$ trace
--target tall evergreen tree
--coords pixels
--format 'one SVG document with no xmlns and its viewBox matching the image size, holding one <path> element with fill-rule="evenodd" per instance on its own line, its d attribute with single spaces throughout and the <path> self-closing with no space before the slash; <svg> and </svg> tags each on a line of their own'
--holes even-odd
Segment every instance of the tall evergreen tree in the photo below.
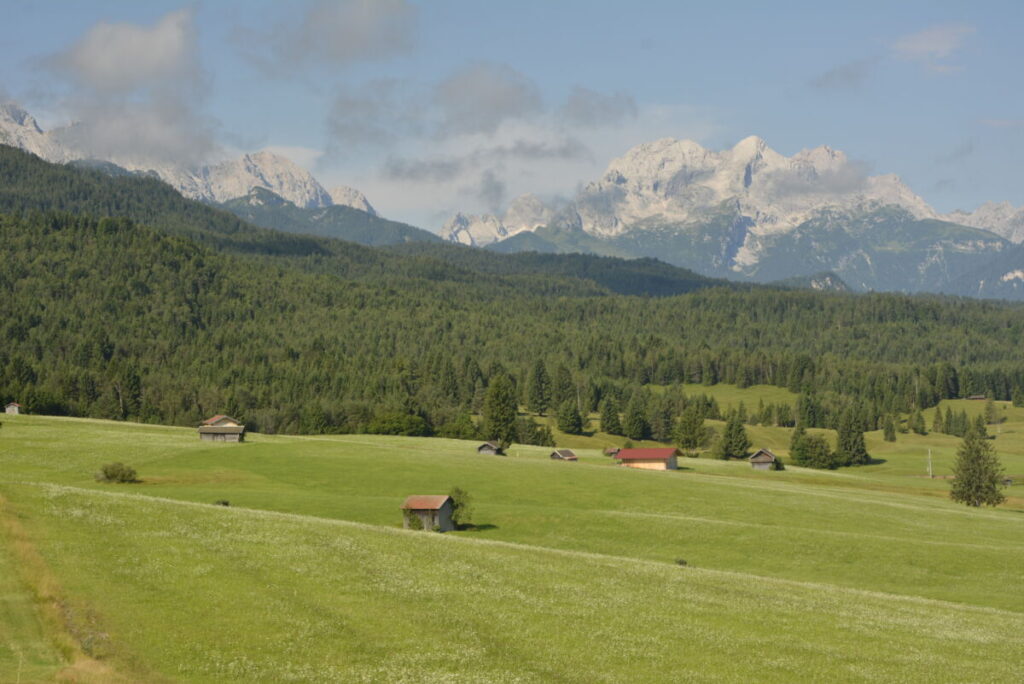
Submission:
<svg viewBox="0 0 1024 684">
<path fill-rule="evenodd" d="M 984 424 L 970 426 L 958 450 L 954 468 L 954 479 L 950 493 L 952 500 L 976 507 L 983 505 L 996 506 L 1006 499 L 1000 490 L 1002 469 L 993 446 L 984 435 Z"/>
<path fill-rule="evenodd" d="M 923 415 L 919 409 L 915 408 L 908 419 L 908 428 L 917 434 L 922 435 L 927 434 L 926 424 Z"/>
<path fill-rule="evenodd" d="M 551 405 L 551 382 L 545 364 L 542 359 L 537 359 L 529 375 L 527 405 L 529 410 L 543 416 Z"/>
<path fill-rule="evenodd" d="M 985 422 L 990 425 L 998 424 L 999 420 L 999 415 L 994 401 L 991 397 L 986 400 L 984 411 Z"/>
<path fill-rule="evenodd" d="M 555 372 L 551 390 L 551 404 L 556 407 L 560 407 L 562 404 L 571 399 L 576 401 L 576 388 L 571 373 L 565 365 L 559 365 Z"/>
<path fill-rule="evenodd" d="M 896 432 L 894 419 L 891 414 L 887 414 L 884 419 L 883 428 L 884 440 L 888 442 L 896 442 Z"/>
<path fill-rule="evenodd" d="M 623 432 L 619 414 L 618 404 L 614 397 L 610 396 L 601 401 L 600 412 L 600 427 L 603 432 L 614 435 L 621 435 Z"/>
<path fill-rule="evenodd" d="M 624 417 L 623 430 L 626 437 L 637 440 L 647 439 L 649 435 L 650 429 L 647 419 L 647 414 L 645 404 L 641 395 L 638 391 L 631 399 L 626 408 Z"/>
<path fill-rule="evenodd" d="M 838 447 L 835 455 L 838 465 L 863 465 L 870 462 L 870 458 L 867 452 L 863 433 L 853 409 L 849 409 L 841 415 L 838 431 Z M 920 419 L 920 411 L 918 415 Z"/>
<path fill-rule="evenodd" d="M 940 406 L 936 406 L 931 429 L 935 433 L 945 433 L 945 424 L 943 418 L 943 413 Z"/>
<path fill-rule="evenodd" d="M 578 410 L 574 399 L 569 399 L 562 404 L 558 410 L 558 429 L 568 434 L 578 435 L 582 433 L 583 429 L 583 420 Z"/>
<path fill-rule="evenodd" d="M 691 401 L 684 411 L 676 427 L 675 436 L 676 443 L 681 449 L 693 451 L 705 445 L 707 436 L 704 424 L 704 416 L 700 406 L 697 402 Z"/>
<path fill-rule="evenodd" d="M 726 424 L 720 439 L 716 445 L 715 456 L 721 459 L 742 458 L 746 456 L 751 445 L 743 422 L 738 411 L 731 411 L 727 417 Z"/>
<path fill-rule="evenodd" d="M 516 426 L 517 410 L 515 390 L 507 374 L 501 373 L 491 381 L 486 393 L 483 405 L 483 416 L 485 428 L 485 432 L 489 438 L 497 440 L 504 445 L 512 444 L 516 436 Z"/>
</svg>

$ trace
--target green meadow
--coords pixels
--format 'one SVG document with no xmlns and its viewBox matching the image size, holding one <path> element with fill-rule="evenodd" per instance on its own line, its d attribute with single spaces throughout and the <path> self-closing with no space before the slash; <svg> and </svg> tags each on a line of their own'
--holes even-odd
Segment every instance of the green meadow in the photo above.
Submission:
<svg viewBox="0 0 1024 684">
<path fill-rule="evenodd" d="M 478 456 L 473 442 L 359 435 L 303 437 L 250 435 L 246 444 L 203 444 L 190 429 L 38 416 L 4 417 L 0 440 L 0 681 L 309 681 L 850 681 L 1012 681 L 1020 677 L 1024 608 L 1024 470 L 1024 410 L 999 405 L 1005 416 L 994 442 L 1008 474 L 1017 478 L 1003 507 L 975 510 L 948 501 L 949 481 L 925 473 L 929 448 L 936 476 L 948 475 L 959 439 L 944 435 L 900 434 L 895 444 L 867 435 L 875 465 L 837 471 L 754 472 L 747 463 L 683 458 L 677 472 L 640 472 L 617 467 L 588 442 L 563 444 L 580 448 L 580 463 L 551 461 L 546 448 L 513 446 L 508 457 Z M 446 493 L 455 485 L 471 492 L 475 528 L 447 534 L 402 531 L 399 505 L 408 494 Z M 141 482 L 128 485 L 98 484 L 92 476 L 101 465 L 118 459 L 137 468 Z M 785 454 L 789 429 L 749 427 L 753 443 Z M 953 409 L 982 410 L 981 402 L 963 401 Z"/>
</svg>

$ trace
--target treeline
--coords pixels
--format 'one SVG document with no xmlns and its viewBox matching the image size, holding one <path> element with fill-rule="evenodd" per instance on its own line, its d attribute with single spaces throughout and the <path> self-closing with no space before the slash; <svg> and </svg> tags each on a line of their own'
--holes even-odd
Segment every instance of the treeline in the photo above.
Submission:
<svg viewBox="0 0 1024 684">
<path fill-rule="evenodd" d="M 746 407 L 746 422 L 836 428 L 847 413 L 865 430 L 879 429 L 889 417 L 936 405 L 940 400 L 975 395 L 1004 399 L 1024 396 L 1024 364 L 1018 350 L 1024 335 L 1024 306 L 953 298 L 830 294 L 757 288 L 708 288 L 669 298 L 622 296 L 592 278 L 572 276 L 576 267 L 588 271 L 604 261 L 525 260 L 526 272 L 482 272 L 426 254 L 404 255 L 330 240 L 276 235 L 177 195 L 157 181 L 57 167 L 0 146 L 0 206 L 14 212 L 0 216 L 0 398 L 19 401 L 32 411 L 189 425 L 217 412 L 236 414 L 255 429 L 271 432 L 395 432 L 413 434 L 469 435 L 494 378 L 508 377 L 519 404 L 556 415 L 567 403 L 583 416 L 615 406 L 624 432 L 670 441 L 686 411 L 723 418 L 715 405 L 677 389 L 683 383 L 767 384 L 790 388 L 802 398 L 794 405 Z M 530 397 L 541 366 L 552 395 L 543 411 Z M 150 216 L 153 227 L 123 214 Z M 67 211 L 42 210 L 55 201 Z"/>
</svg>

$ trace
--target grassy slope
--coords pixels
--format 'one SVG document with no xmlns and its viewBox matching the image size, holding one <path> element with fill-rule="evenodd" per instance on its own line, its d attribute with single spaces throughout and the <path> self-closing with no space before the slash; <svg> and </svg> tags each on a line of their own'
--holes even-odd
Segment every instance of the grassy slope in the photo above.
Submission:
<svg viewBox="0 0 1024 684">
<path fill-rule="evenodd" d="M 770 679 L 823 676 L 893 678 L 901 667 L 918 678 L 937 665 L 961 679 L 1005 679 L 1006 647 L 1024 624 L 1024 591 L 1020 585 L 1023 517 L 1014 510 L 967 510 L 941 498 L 866 489 L 896 489 L 899 478 L 946 491 L 947 483 L 904 475 L 897 449 L 915 440 L 956 439 L 902 436 L 883 465 L 834 473 L 809 472 L 753 473 L 746 464 L 684 459 L 682 473 L 646 473 L 617 469 L 596 452 L 585 452 L 579 465 L 549 461 L 545 450 L 521 448 L 508 458 L 476 456 L 467 442 L 360 436 L 307 438 L 258 436 L 245 445 L 203 445 L 190 430 L 21 415 L 6 419 L 0 438 L 3 481 L 55 482 L 73 490 L 3 483 L 0 492 L 16 508 L 82 614 L 94 614 L 109 638 L 97 640 L 94 655 L 113 657 L 123 667 L 190 679 L 281 677 L 301 672 L 305 680 L 400 678 L 418 672 L 499 680 L 519 671 L 526 679 L 620 680 L 639 666 L 645 679 L 668 672 L 739 681 L 768 666 Z M 457 483 L 478 499 L 475 521 L 484 529 L 439 537 L 393 532 L 402 496 L 445 491 Z M 99 464 L 119 458 L 137 466 L 145 483 L 133 486 L 98 485 L 90 477 Z M 411 636 L 421 629 L 449 644 L 417 654 Z M 230 499 L 232 509 L 177 504 L 149 497 L 201 502 Z M 1005 453 L 1019 410 L 996 442 Z M 239 507 L 296 513 L 311 517 L 273 517 Z M 650 635 L 642 645 L 617 639 L 625 632 Z M 165 639 L 135 624 L 168 625 Z M 920 598 L 874 598 L 860 591 L 879 591 Z M 971 635 L 949 646 L 947 628 Z M 328 518 L 369 523 L 373 528 L 333 523 Z M 639 665 L 634 650 L 659 654 Z M 858 644 L 872 638 L 870 664 Z M 681 556 L 695 566 L 682 570 L 671 563 Z"/>
</svg>

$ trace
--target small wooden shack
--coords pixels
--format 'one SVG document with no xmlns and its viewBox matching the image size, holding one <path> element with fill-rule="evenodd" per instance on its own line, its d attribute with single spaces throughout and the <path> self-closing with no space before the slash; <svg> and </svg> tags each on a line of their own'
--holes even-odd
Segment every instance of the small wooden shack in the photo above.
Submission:
<svg viewBox="0 0 1024 684">
<path fill-rule="evenodd" d="M 753 469 L 760 470 L 770 470 L 774 469 L 777 458 L 769 449 L 761 448 L 748 459 Z"/>
<path fill-rule="evenodd" d="M 204 421 L 198 429 L 200 439 L 206 441 L 240 442 L 244 441 L 245 426 L 235 419 L 226 415 L 216 415 Z"/>
<path fill-rule="evenodd" d="M 453 502 L 450 496 L 444 495 L 415 495 L 407 497 L 401 508 L 403 512 L 403 527 L 409 529 L 413 517 L 419 518 L 422 530 L 437 530 L 441 532 L 446 532 L 456 529 L 452 520 Z"/>
<path fill-rule="evenodd" d="M 615 457 L 622 466 L 639 469 L 660 470 L 677 470 L 677 458 L 679 454 L 679 450 L 675 448 L 633 448 L 619 450 Z"/>
<path fill-rule="evenodd" d="M 577 461 L 578 457 L 572 449 L 559 449 L 552 452 L 550 455 L 551 460 Z"/>
<path fill-rule="evenodd" d="M 505 455 L 504 451 L 498 442 L 488 441 L 478 446 L 477 450 L 478 454 L 493 455 Z"/>
<path fill-rule="evenodd" d="M 15 402 L 11 402 L 5 405 L 5 414 L 10 415 L 19 415 L 21 411 L 22 406 Z"/>
<path fill-rule="evenodd" d="M 614 457 L 621 451 L 620 447 L 611 446 L 613 447 L 608 447 L 604 449 L 603 453 L 605 456 Z"/>
</svg>

